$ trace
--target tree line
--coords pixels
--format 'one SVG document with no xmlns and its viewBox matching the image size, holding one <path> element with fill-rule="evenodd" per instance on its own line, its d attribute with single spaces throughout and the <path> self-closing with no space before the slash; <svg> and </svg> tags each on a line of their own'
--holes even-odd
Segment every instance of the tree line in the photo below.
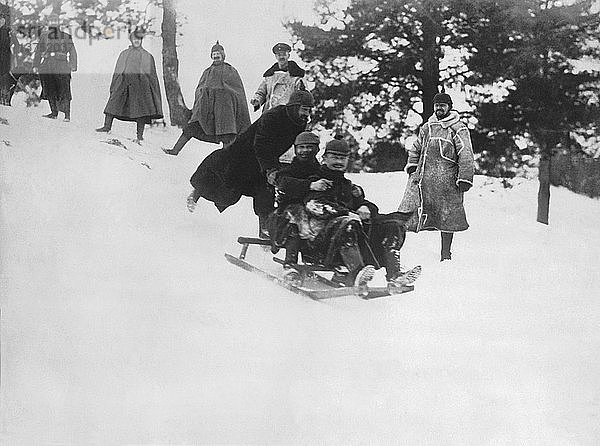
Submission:
<svg viewBox="0 0 600 446">
<path fill-rule="evenodd" d="M 416 129 L 406 123 L 409 115 L 419 113 L 423 122 L 432 114 L 432 97 L 442 89 L 457 89 L 463 92 L 472 111 L 464 113 L 471 129 L 479 173 L 510 177 L 534 155 L 539 156 L 538 222 L 548 223 L 551 158 L 556 150 L 585 151 L 582 141 L 598 134 L 600 111 L 598 94 L 600 83 L 598 67 L 585 70 L 585 61 L 598 61 L 600 54 L 599 2 L 591 0 L 554 1 L 548 0 L 351 0 L 346 8 L 339 9 L 334 0 L 316 0 L 317 23 L 308 25 L 294 20 L 286 24 L 296 41 L 297 50 L 308 64 L 316 83 L 314 94 L 318 102 L 316 117 L 324 126 L 337 128 L 341 133 L 358 131 L 366 126 L 373 126 L 378 136 L 369 151 L 359 156 L 363 166 L 375 170 L 397 169 L 404 153 L 403 143 Z"/>
</svg>

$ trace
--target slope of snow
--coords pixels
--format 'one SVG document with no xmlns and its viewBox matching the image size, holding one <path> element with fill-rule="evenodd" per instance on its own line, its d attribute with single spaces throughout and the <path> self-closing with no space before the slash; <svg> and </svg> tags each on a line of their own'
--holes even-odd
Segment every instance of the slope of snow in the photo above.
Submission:
<svg viewBox="0 0 600 446">
<path fill-rule="evenodd" d="M 509 190 L 481 176 L 466 197 L 470 229 L 455 236 L 454 261 L 439 263 L 439 233 L 410 234 L 402 256 L 406 265 L 423 264 L 424 272 L 413 293 L 368 302 L 348 297 L 318 303 L 299 297 L 225 262 L 223 251 L 237 253 L 236 236 L 254 234 L 256 224 L 248 198 L 220 215 L 210 203 L 202 200 L 193 215 L 184 208 L 190 177 L 199 162 L 217 146 L 192 141 L 177 158 L 161 154 L 160 147 L 174 144 L 178 130 L 149 128 L 144 146 L 132 145 L 133 125 L 119 123 L 108 137 L 95 134 L 87 119 L 68 123 L 40 119 L 41 110 L 0 107 L 0 114 L 10 125 L 0 124 L 1 409 L 0 442 L 7 445 L 212 444 L 521 444 L 594 445 L 600 443 L 600 314 L 598 269 L 600 202 L 553 187 L 550 227 L 535 224 L 536 182 L 522 181 Z M 402 196 L 406 179 L 404 173 L 352 175 L 383 211 L 393 211 Z M 106 138 L 118 138 L 128 149 L 103 143 Z"/>
</svg>

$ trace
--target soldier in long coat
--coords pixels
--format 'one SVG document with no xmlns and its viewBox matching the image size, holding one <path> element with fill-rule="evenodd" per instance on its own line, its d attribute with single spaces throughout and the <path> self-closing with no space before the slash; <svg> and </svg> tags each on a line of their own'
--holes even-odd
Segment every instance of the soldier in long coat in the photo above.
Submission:
<svg viewBox="0 0 600 446">
<path fill-rule="evenodd" d="M 313 95 L 306 91 L 297 91 L 290 99 L 289 104 L 278 106 L 270 110 L 253 123 L 247 130 L 239 135 L 231 145 L 213 152 L 204 159 L 195 172 L 190 181 L 194 189 L 188 198 L 188 207 L 192 212 L 197 201 L 201 197 L 213 202 L 220 212 L 237 202 L 243 195 L 253 197 L 254 212 L 259 218 L 259 224 L 262 232 L 266 230 L 267 217 L 274 208 L 274 190 L 272 186 L 275 173 L 281 166 L 278 159 L 293 143 L 297 135 L 305 130 L 314 100 Z"/>
<path fill-rule="evenodd" d="M 172 149 L 162 149 L 166 154 L 177 155 L 192 137 L 202 141 L 213 143 L 223 142 L 224 146 L 231 143 L 235 137 L 250 126 L 250 117 L 244 87 L 240 75 L 234 67 L 225 61 L 225 52 L 223 47 L 218 41 L 211 49 L 211 56 L 213 63 L 203 72 L 195 93 L 195 99 L 191 118 L 175 145 Z"/>
<path fill-rule="evenodd" d="M 406 168 L 409 178 L 403 199 L 399 207 L 399 212 L 411 212 L 416 211 L 407 223 L 407 229 L 416 232 L 423 230 L 441 230 L 441 261 L 451 259 L 451 246 L 454 232 L 464 231 L 469 228 L 463 204 L 463 194 L 473 186 L 474 160 L 469 130 L 465 124 L 460 121 L 458 113 L 452 109 L 452 100 L 447 93 L 439 93 L 434 96 L 434 114 L 421 127 L 418 138 L 410 149 Z"/>
<path fill-rule="evenodd" d="M 0 105 L 5 105 L 10 106 L 10 100 L 14 91 L 18 78 L 18 74 L 14 72 L 17 64 L 16 57 L 19 47 L 19 43 L 10 27 L 10 9 L 8 5 L 0 4 Z"/>
<path fill-rule="evenodd" d="M 70 103 L 72 99 L 71 90 L 71 72 L 77 71 L 77 53 L 71 35 L 60 30 L 60 18 L 58 14 L 51 14 L 48 18 L 49 25 L 47 30 L 41 34 L 35 53 L 33 64 L 35 70 L 39 72 L 42 89 L 41 99 L 48 100 L 51 110 L 45 117 L 56 120 L 59 112 L 63 112 L 65 116 L 65 121 L 70 121 L 71 113 Z"/>
<path fill-rule="evenodd" d="M 130 34 L 131 46 L 120 54 L 116 64 L 110 88 L 110 96 L 104 111 L 105 117 L 104 125 L 95 131 L 102 132 L 109 132 L 112 127 L 113 119 L 136 122 L 136 142 L 142 141 L 145 125 L 150 123 L 154 119 L 163 118 L 161 94 L 154 57 L 142 47 L 142 40 L 145 32 L 141 29 L 137 29 Z"/>
</svg>

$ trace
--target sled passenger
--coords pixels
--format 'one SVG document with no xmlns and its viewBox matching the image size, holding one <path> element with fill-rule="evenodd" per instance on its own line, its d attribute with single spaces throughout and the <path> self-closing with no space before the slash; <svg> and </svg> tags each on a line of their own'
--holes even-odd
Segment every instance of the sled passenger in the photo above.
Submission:
<svg viewBox="0 0 600 446">
<path fill-rule="evenodd" d="M 104 111 L 105 117 L 104 125 L 95 131 L 100 132 L 109 132 L 112 127 L 113 119 L 136 122 L 136 142 L 140 143 L 143 139 L 145 125 L 151 123 L 152 119 L 158 119 L 163 118 L 161 93 L 154 59 L 152 55 L 141 46 L 145 33 L 143 29 L 138 28 L 129 34 L 131 46 L 119 55 L 110 86 L 110 96 Z"/>
<path fill-rule="evenodd" d="M 365 199 L 364 191 L 345 177 L 350 154 L 349 146 L 345 141 L 334 139 L 326 145 L 322 166 L 314 158 L 318 150 L 318 137 L 313 134 L 301 133 L 296 140 L 295 148 L 296 156 L 290 165 L 277 173 L 275 182 L 279 193 L 279 209 L 270 217 L 273 247 L 286 247 L 285 267 L 287 279 L 294 280 L 298 273 L 289 265 L 297 263 L 299 250 L 313 260 L 326 266 L 346 265 L 349 272 L 346 276 L 337 275 L 336 279 L 346 285 L 359 284 L 372 278 L 374 269 L 384 265 L 386 271 L 386 278 L 390 287 L 402 286 L 414 282 L 420 274 L 420 265 L 409 271 L 401 271 L 400 252 L 405 239 L 404 223 L 408 215 L 396 213 L 381 216 L 376 205 Z M 372 267 L 365 270 L 365 264 Z"/>
<path fill-rule="evenodd" d="M 177 155 L 191 138 L 211 143 L 222 143 L 226 145 L 230 144 L 236 137 L 250 126 L 250 117 L 244 87 L 240 76 L 235 68 L 225 61 L 225 51 L 218 41 L 211 49 L 212 64 L 203 72 L 195 92 L 195 98 L 191 117 L 175 145 L 172 149 L 162 149 L 166 154 Z"/>
<path fill-rule="evenodd" d="M 405 169 L 410 176 L 399 208 L 399 212 L 414 212 L 407 224 L 407 229 L 416 232 L 423 230 L 437 230 L 441 232 L 441 261 L 451 260 L 451 246 L 454 233 L 468 228 L 462 196 L 473 186 L 474 160 L 471 140 L 468 127 L 460 121 L 458 112 L 452 110 L 452 99 L 447 93 L 439 93 L 434 96 L 434 114 L 421 127 L 418 138 L 409 151 L 408 162 Z"/>
<path fill-rule="evenodd" d="M 293 143 L 297 135 L 305 130 L 314 102 L 312 94 L 307 91 L 296 91 L 291 97 L 287 105 L 280 105 L 266 112 L 245 131 L 239 135 L 231 145 L 213 152 L 203 160 L 190 180 L 194 189 L 188 198 L 188 210 L 193 211 L 197 201 L 201 197 L 213 202 L 220 212 L 239 201 L 242 195 L 253 197 L 254 212 L 259 217 L 259 235 L 268 239 L 266 224 L 267 218 L 274 208 L 274 188 L 268 181 L 274 171 L 280 168 L 279 158 Z"/>
</svg>

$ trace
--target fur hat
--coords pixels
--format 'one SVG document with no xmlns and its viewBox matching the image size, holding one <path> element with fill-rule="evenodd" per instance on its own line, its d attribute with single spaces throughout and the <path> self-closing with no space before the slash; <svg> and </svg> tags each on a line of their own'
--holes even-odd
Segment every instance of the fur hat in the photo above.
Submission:
<svg viewBox="0 0 600 446">
<path fill-rule="evenodd" d="M 212 53 L 216 51 L 221 53 L 221 54 L 224 60 L 225 56 L 225 52 L 224 47 L 220 44 L 218 40 L 217 40 L 215 45 L 212 46 L 211 51 L 211 55 L 212 57 Z"/>
<path fill-rule="evenodd" d="M 309 92 L 305 90 L 297 90 L 292 93 L 288 102 L 287 105 L 299 105 L 309 107 L 314 107 L 315 103 L 313 95 Z"/>
<path fill-rule="evenodd" d="M 320 142 L 319 137 L 315 134 L 311 132 L 301 132 L 296 138 L 294 142 L 294 145 L 306 144 L 313 144 L 318 146 Z"/>
<path fill-rule="evenodd" d="M 147 32 L 147 31 L 144 27 L 138 26 L 137 27 L 131 30 L 129 36 L 130 40 L 135 37 L 135 38 L 142 39 L 146 36 Z"/>
<path fill-rule="evenodd" d="M 333 139 L 326 144 L 324 155 L 327 155 L 328 153 L 345 156 L 350 156 L 351 152 L 350 148 L 348 144 L 345 140 L 341 139 Z"/>
<path fill-rule="evenodd" d="M 451 108 L 453 105 L 452 100 L 450 96 L 448 94 L 444 93 L 438 93 L 434 96 L 433 101 L 433 103 L 443 103 L 448 104 Z"/>
<path fill-rule="evenodd" d="M 278 52 L 282 51 L 291 52 L 291 46 L 285 43 L 278 43 L 272 48 L 272 52 L 275 54 Z"/>
</svg>

